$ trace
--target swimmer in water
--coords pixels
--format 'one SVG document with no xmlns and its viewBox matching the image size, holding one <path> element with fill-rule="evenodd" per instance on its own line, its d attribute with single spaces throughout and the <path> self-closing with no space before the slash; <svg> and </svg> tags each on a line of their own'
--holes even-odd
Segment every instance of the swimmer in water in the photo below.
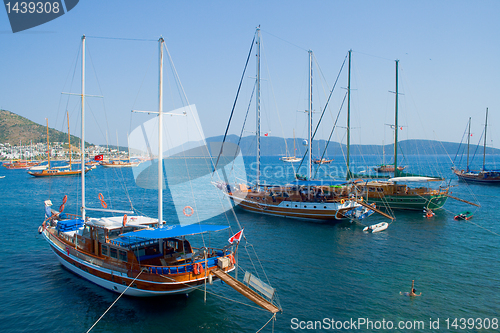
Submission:
<svg viewBox="0 0 500 333">
<path fill-rule="evenodd" d="M 421 292 L 418 294 L 414 293 L 416 292 L 416 289 L 414 287 L 414 280 L 412 280 L 412 286 L 411 291 L 408 295 L 412 297 L 417 296 L 421 296 Z"/>
</svg>

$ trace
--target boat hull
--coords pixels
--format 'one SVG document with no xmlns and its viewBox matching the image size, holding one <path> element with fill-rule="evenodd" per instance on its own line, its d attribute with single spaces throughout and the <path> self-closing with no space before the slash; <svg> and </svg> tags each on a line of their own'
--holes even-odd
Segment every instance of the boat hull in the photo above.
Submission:
<svg viewBox="0 0 500 333">
<path fill-rule="evenodd" d="M 81 170 L 70 171 L 50 170 L 45 169 L 39 172 L 36 172 L 28 171 L 28 175 L 29 174 L 35 177 L 51 177 L 70 176 L 76 176 L 81 175 Z M 85 173 L 89 171 L 91 169 L 89 168 L 85 168 Z M 50 171 L 55 171 L 53 172 Z"/>
<path fill-rule="evenodd" d="M 290 201 L 282 201 L 278 204 L 275 205 L 239 197 L 232 195 L 229 196 L 237 206 L 245 210 L 256 213 L 281 217 L 323 222 L 330 221 L 336 221 L 347 218 L 342 214 L 354 208 L 354 206 L 346 204 L 341 204 L 337 202 L 312 202 Z"/>
<path fill-rule="evenodd" d="M 470 182 L 490 184 L 500 184 L 500 172 L 472 172 L 466 173 L 458 170 L 454 170 L 455 175 L 459 178 L 459 180 L 466 182 Z"/>
<path fill-rule="evenodd" d="M 386 207 L 391 209 L 404 210 L 412 210 L 421 211 L 425 207 L 432 210 L 439 209 L 443 207 L 446 202 L 448 197 L 445 195 L 425 195 L 421 196 L 413 195 L 387 195 L 383 197 L 369 197 L 366 203 L 375 203 L 377 207 L 382 208 Z"/>
<path fill-rule="evenodd" d="M 135 297 L 150 297 L 183 294 L 190 293 L 205 283 L 208 278 L 209 274 L 200 275 L 200 277 L 195 279 L 183 279 L 177 280 L 174 276 L 170 277 L 162 278 L 163 282 L 158 278 L 160 275 L 145 271 L 141 273 L 139 271 L 135 272 L 135 276 L 131 277 L 126 271 L 109 269 L 103 267 L 95 264 L 101 260 L 97 257 L 93 257 L 89 260 L 81 259 L 89 256 L 80 252 L 58 240 L 45 229 L 42 233 L 61 264 L 67 269 L 73 273 L 97 285 L 114 292 Z M 225 271 L 228 272 L 234 270 L 234 265 Z M 215 267 L 209 267 L 209 270 L 217 268 Z"/>
</svg>

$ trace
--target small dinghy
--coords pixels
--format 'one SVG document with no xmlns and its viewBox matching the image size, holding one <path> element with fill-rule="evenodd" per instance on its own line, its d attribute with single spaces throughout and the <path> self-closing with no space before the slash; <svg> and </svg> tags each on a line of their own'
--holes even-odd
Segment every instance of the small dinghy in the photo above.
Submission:
<svg viewBox="0 0 500 333">
<path fill-rule="evenodd" d="M 370 232 L 374 233 L 382 231 L 388 228 L 389 224 L 386 222 L 383 222 L 366 227 L 362 230 L 366 232 Z"/>
<path fill-rule="evenodd" d="M 455 220 L 468 220 L 472 218 L 473 216 L 472 212 L 468 211 L 464 211 L 454 217 Z"/>
</svg>

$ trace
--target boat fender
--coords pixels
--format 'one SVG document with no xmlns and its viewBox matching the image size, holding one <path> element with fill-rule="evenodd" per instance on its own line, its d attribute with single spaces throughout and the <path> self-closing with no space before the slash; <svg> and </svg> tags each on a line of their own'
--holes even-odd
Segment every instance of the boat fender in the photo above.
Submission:
<svg viewBox="0 0 500 333">
<path fill-rule="evenodd" d="M 235 260 L 234 255 L 231 254 L 227 256 L 230 258 L 232 264 L 235 265 Z"/>
<path fill-rule="evenodd" d="M 190 206 L 185 206 L 183 210 L 183 214 L 188 217 L 192 216 L 194 212 L 194 209 Z"/>
<path fill-rule="evenodd" d="M 40 235 L 42 233 L 44 228 L 41 226 L 39 226 L 38 231 Z"/>
<path fill-rule="evenodd" d="M 364 198 L 363 200 L 363 197 L 360 197 L 359 201 L 362 202 L 363 202 Z"/>
<path fill-rule="evenodd" d="M 104 200 L 104 198 L 101 192 L 100 194 L 99 192 L 98 197 L 99 199 L 103 208 L 107 208 L 107 204 Z"/>
<path fill-rule="evenodd" d="M 124 214 L 122 223 L 123 225 L 124 228 L 127 222 L 127 216 L 128 215 Z"/>
<path fill-rule="evenodd" d="M 345 200 L 343 199 L 341 199 L 340 203 L 343 205 L 345 202 Z"/>
</svg>

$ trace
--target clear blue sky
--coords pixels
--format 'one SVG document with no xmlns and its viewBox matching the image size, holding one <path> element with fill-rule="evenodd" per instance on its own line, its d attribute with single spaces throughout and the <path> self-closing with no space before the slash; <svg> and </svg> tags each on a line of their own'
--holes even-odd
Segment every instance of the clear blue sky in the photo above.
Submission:
<svg viewBox="0 0 500 333">
<path fill-rule="evenodd" d="M 80 92 L 78 55 L 81 35 L 88 35 L 87 94 L 104 95 L 104 100 L 89 97 L 87 141 L 104 144 L 107 131 L 110 144 L 116 143 L 117 131 L 120 145 L 125 145 L 126 135 L 136 123 L 150 119 L 143 115 L 131 115 L 130 109 L 155 110 L 157 106 L 157 40 L 160 35 L 164 37 L 190 103 L 196 104 L 206 136 L 223 135 L 256 26 L 261 25 L 263 42 L 262 61 L 262 130 L 274 136 L 291 137 L 294 129 L 298 138 L 306 135 L 306 116 L 298 111 L 307 108 L 307 50 L 312 49 L 320 69 L 314 68 L 314 110 L 319 112 L 349 49 L 353 49 L 352 82 L 352 135 L 354 143 L 379 144 L 392 140 L 392 132 L 387 125 L 394 122 L 394 74 L 394 59 L 400 59 L 400 139 L 419 138 L 457 142 L 461 139 L 468 117 L 472 117 L 473 142 L 481 134 L 486 106 L 490 111 L 489 145 L 500 148 L 500 35 L 500 1 L 270 1 L 112 1 L 82 0 L 73 10 L 53 21 L 20 33 L 12 34 L 5 9 L 0 9 L 0 108 L 6 109 L 41 124 L 48 118 L 50 127 L 66 131 L 63 113 L 69 109 L 72 134 L 80 136 L 78 100 L 73 97 L 67 106 L 67 97 L 61 95 L 62 91 Z M 255 75 L 255 64 L 252 56 L 231 133 L 239 133 Z M 344 71 L 320 134 L 320 138 L 327 138 L 347 85 Z M 170 91 L 168 79 L 165 89 L 165 110 L 179 106 L 173 104 L 177 90 Z M 91 38 L 91 36 L 153 40 L 149 41 L 131 41 Z M 333 140 L 341 141 L 346 130 L 339 129 Z M 247 129 L 252 132 L 255 117 L 252 111 Z M 338 124 L 345 127 L 345 110 Z"/>
</svg>

